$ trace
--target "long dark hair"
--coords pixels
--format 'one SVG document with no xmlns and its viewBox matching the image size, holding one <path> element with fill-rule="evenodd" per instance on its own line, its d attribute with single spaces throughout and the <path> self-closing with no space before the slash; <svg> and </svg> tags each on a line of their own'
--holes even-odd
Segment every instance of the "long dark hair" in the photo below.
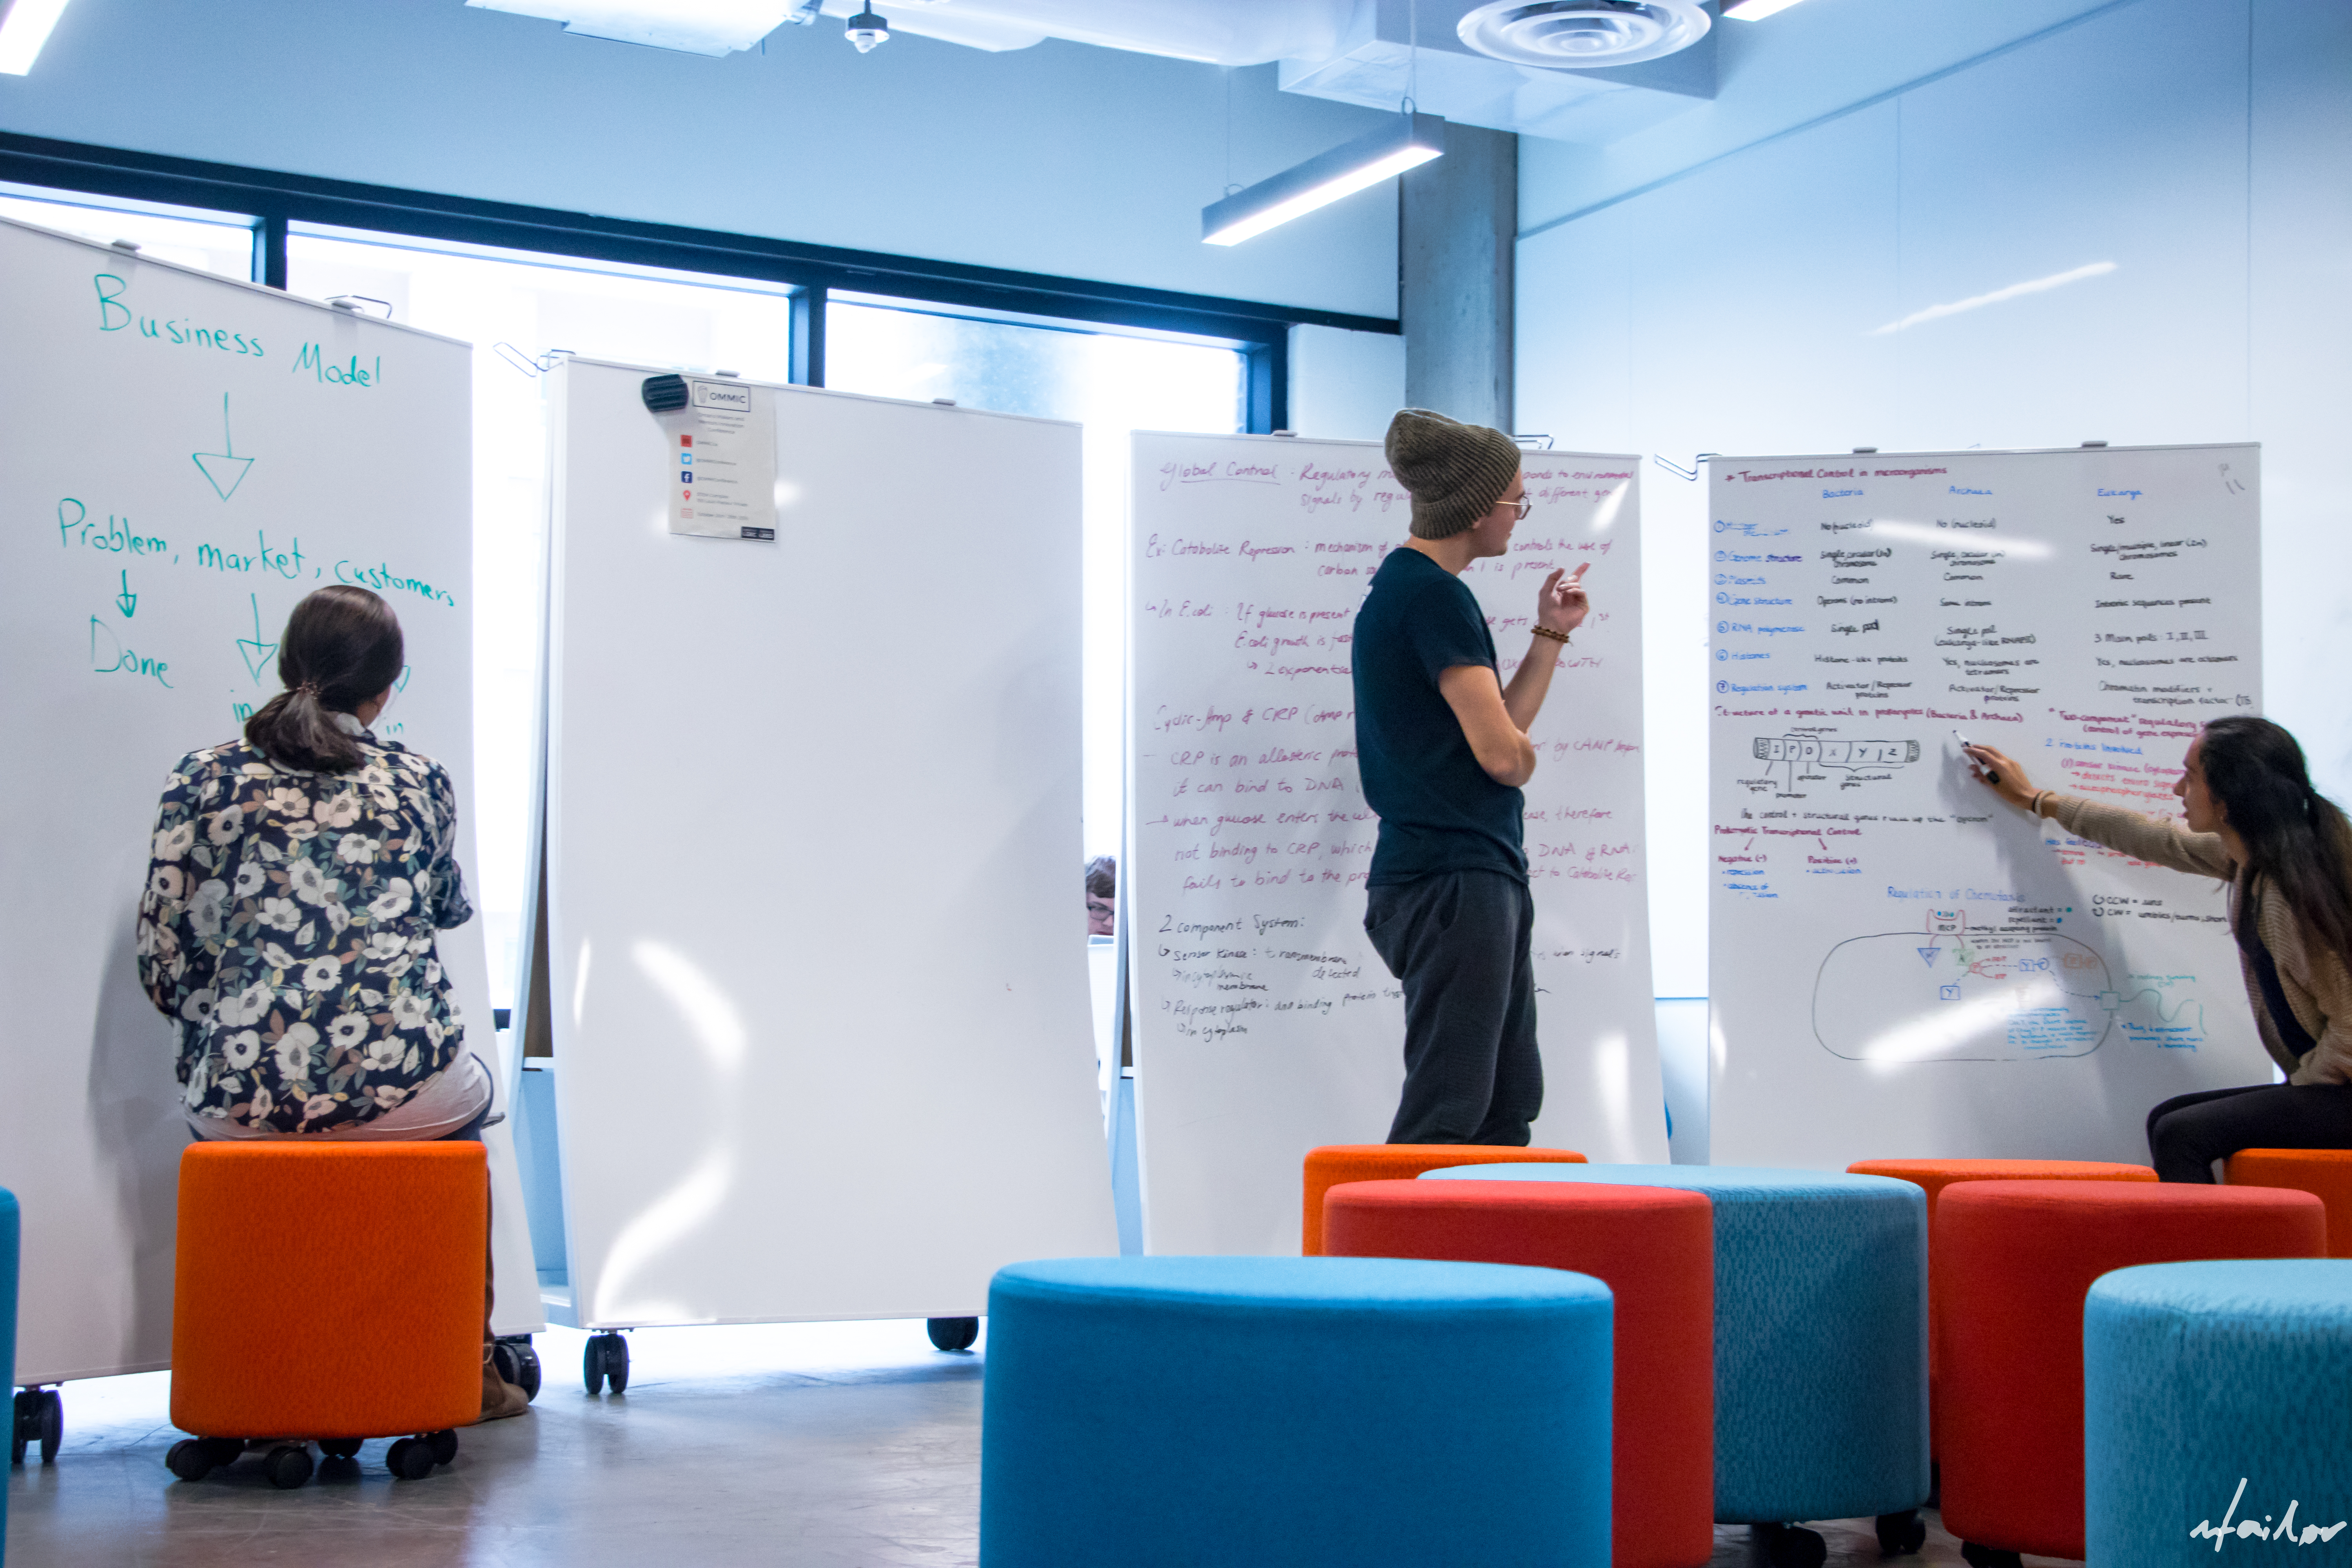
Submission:
<svg viewBox="0 0 2352 1568">
<path fill-rule="evenodd" d="M 296 768 L 341 773 L 358 766 L 363 757 L 357 742 L 336 724 L 331 714 L 351 711 L 393 685 L 404 663 L 404 639 L 394 612 L 376 593 L 354 585 L 338 584 L 313 591 L 295 607 L 281 636 L 277 669 L 285 689 L 250 717 L 244 731 L 247 742 L 275 762 Z"/>
<path fill-rule="evenodd" d="M 2246 845 L 2250 869 L 2274 889 L 2301 924 L 2352 965 L 2352 825 L 2339 807 L 2312 788 L 2304 752 L 2291 733 L 2272 721 L 2250 716 L 2231 716 L 2211 721 L 2203 729 L 2198 755 L 2205 782 L 2226 823 Z M 2244 919 L 2237 934 L 2241 947 L 2251 950 L 2259 940 L 2254 920 Z"/>
</svg>

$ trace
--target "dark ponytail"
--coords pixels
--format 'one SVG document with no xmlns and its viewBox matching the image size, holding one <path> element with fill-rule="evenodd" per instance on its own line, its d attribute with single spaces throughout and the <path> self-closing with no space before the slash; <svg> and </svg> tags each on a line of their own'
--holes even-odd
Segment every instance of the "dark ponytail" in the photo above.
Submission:
<svg viewBox="0 0 2352 1568">
<path fill-rule="evenodd" d="M 362 587 L 340 584 L 316 590 L 296 605 L 281 636 L 277 669 L 285 689 L 247 720 L 245 739 L 272 761 L 293 768 L 341 773 L 358 766 L 363 756 L 356 741 L 339 727 L 331 715 L 350 711 L 390 688 L 404 664 L 404 640 L 395 615 L 379 595 Z"/>
<path fill-rule="evenodd" d="M 2208 722 L 2201 734 L 2198 758 L 2207 786 L 2227 824 L 2245 844 L 2251 869 L 2267 881 L 2304 927 L 2352 967 L 2352 828 L 2344 812 L 2312 787 L 2304 753 L 2291 732 L 2266 719 L 2232 716 Z M 2237 934 L 2241 947 L 2250 950 L 2259 940 L 2252 920 L 2245 920 Z"/>
</svg>

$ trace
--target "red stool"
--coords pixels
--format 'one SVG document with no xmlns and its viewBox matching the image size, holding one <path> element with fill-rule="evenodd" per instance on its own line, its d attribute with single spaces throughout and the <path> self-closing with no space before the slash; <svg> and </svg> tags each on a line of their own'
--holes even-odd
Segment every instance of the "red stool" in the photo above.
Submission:
<svg viewBox="0 0 2352 1568">
<path fill-rule="evenodd" d="M 1346 1183 L 1410 1179 L 1426 1171 L 1459 1165 L 1517 1163 L 1586 1163 L 1583 1154 L 1572 1151 L 1514 1146 L 1377 1144 L 1322 1146 L 1309 1152 L 1305 1160 L 1303 1175 L 1302 1255 L 1313 1257 L 1323 1252 L 1324 1196 L 1330 1187 Z"/>
<path fill-rule="evenodd" d="M 1714 1257 L 1712 1205 L 1701 1193 L 1650 1187 L 1563 1183 L 1387 1180 L 1337 1185 L 1325 1195 L 1324 1247 L 1330 1255 L 1507 1263 L 1567 1269 L 1601 1279 L 1615 1295 L 1612 1558 L 1613 1568 L 1696 1568 L 1712 1556 L 1714 1502 Z"/>
<path fill-rule="evenodd" d="M 2329 1257 L 2352 1258 L 2352 1151 L 2249 1149 L 2229 1157 L 2224 1169 L 2229 1184 L 2300 1190 L 2319 1197 L 2326 1208 Z"/>
<path fill-rule="evenodd" d="M 2204 1259 L 2314 1258 L 2325 1255 L 2325 1212 L 2318 1199 L 2304 1193 L 2179 1184 L 1979 1181 L 1946 1191 L 1938 1205 L 1931 1247 L 1941 1288 L 1942 1519 L 1975 1568 L 2014 1568 L 2018 1552 L 2076 1559 L 2085 1557 L 2084 1481 L 2084 1311 L 2088 1289 L 2102 1275 L 2130 1266 Z"/>
<path fill-rule="evenodd" d="M 268 1140 L 194 1143 L 181 1159 L 173 1351 L 172 1422 L 195 1436 L 173 1445 L 166 1460 L 174 1476 L 192 1481 L 238 1458 L 251 1438 L 282 1438 L 264 1461 L 274 1485 L 300 1487 L 313 1472 L 308 1439 L 331 1458 L 352 1458 L 365 1438 L 401 1435 L 385 1458 L 395 1476 L 419 1479 L 457 1455 L 456 1427 L 479 1419 L 488 1216 L 484 1147 L 474 1142 L 311 1143 Z"/>
<path fill-rule="evenodd" d="M 1908 1181 L 1923 1188 L 1926 1195 L 1930 1237 L 1929 1341 L 1929 1383 L 1931 1453 L 1940 1453 L 1940 1439 L 1936 1436 L 1937 1366 L 1937 1333 L 1939 1291 L 1932 1248 L 1934 1222 L 1938 1196 L 1948 1187 L 1958 1183 L 1993 1180 L 2030 1180 L 2155 1183 L 2158 1175 L 2149 1166 L 2117 1163 L 2005 1159 L 1888 1159 L 1856 1162 L 1847 1167 L 1849 1173 L 1878 1175 Z"/>
</svg>

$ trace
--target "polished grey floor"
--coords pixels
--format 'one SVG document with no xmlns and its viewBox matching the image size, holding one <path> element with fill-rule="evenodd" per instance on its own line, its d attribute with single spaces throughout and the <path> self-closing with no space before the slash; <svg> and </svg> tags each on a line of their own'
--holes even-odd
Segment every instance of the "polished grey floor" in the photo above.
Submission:
<svg viewBox="0 0 2352 1568">
<path fill-rule="evenodd" d="M 919 1321 L 647 1331 L 632 1335 L 632 1383 L 625 1396 L 587 1397 L 577 1376 L 583 1336 L 558 1329 L 540 1337 L 548 1379 L 531 1415 L 463 1433 L 456 1464 L 421 1482 L 393 1481 L 375 1442 L 354 1462 L 327 1462 L 308 1488 L 276 1491 L 249 1462 L 195 1483 L 173 1482 L 162 1461 L 172 1440 L 165 1373 L 67 1385 L 68 1441 L 56 1464 L 10 1473 L 6 1568 L 363 1563 L 372 1568 L 934 1568 L 974 1563 L 977 1551 L 980 1393 L 984 1354 L 933 1352 Z M 1864 1568 L 1881 1562 L 1867 1521 L 1826 1523 L 1831 1568 Z M 1927 1551 L 1902 1563 L 1958 1568 L 1959 1550 L 1931 1516 Z M 1718 1529 L 1713 1568 L 1751 1568 L 1744 1529 Z"/>
</svg>

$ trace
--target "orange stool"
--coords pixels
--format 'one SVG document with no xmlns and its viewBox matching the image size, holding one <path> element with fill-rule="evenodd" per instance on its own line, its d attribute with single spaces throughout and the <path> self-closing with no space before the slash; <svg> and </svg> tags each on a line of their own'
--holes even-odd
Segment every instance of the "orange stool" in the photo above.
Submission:
<svg viewBox="0 0 2352 1568">
<path fill-rule="evenodd" d="M 1935 1433 L 1937 1375 L 1937 1323 L 1940 1289 L 1937 1279 L 1932 1247 L 1937 1200 L 1945 1188 L 1957 1183 L 1992 1180 L 2043 1180 L 2152 1183 L 2158 1179 L 2152 1168 L 2142 1165 L 2104 1162 L 2004 1159 L 1893 1159 L 1861 1161 L 1848 1166 L 1849 1173 L 1877 1175 L 1907 1181 L 1922 1187 L 1926 1194 L 1930 1243 L 1929 1317 L 1929 1394 L 1931 1452 L 1940 1452 L 1940 1441 Z"/>
<path fill-rule="evenodd" d="M 1942 1290 L 1941 1514 L 1974 1568 L 2015 1568 L 2016 1553 L 2084 1558 L 2084 1300 L 2094 1281 L 2119 1268 L 2193 1260 L 2322 1257 L 2325 1250 L 2325 1210 L 2310 1194 L 2184 1184 L 1979 1181 L 1945 1192 L 1938 1205 L 1931 1247 Z"/>
<path fill-rule="evenodd" d="M 2340 1258 L 2352 1258 L 2352 1151 L 2250 1149 L 2231 1156 L 2224 1166 L 2228 1184 L 2300 1190 L 2320 1197 L 2327 1214 L 2328 1256 Z"/>
<path fill-rule="evenodd" d="M 1302 1255 L 1321 1256 L 1326 1191 L 1342 1184 L 1380 1180 L 1410 1180 L 1425 1171 L 1459 1165 L 1517 1163 L 1586 1163 L 1584 1154 L 1570 1151 L 1511 1146 L 1375 1144 L 1323 1146 L 1310 1151 L 1305 1160 L 1302 1223 Z"/>
<path fill-rule="evenodd" d="M 315 1143 L 268 1141 L 199 1142 L 184 1151 L 180 1173 L 173 1351 L 172 1423 L 196 1436 L 173 1445 L 166 1464 L 185 1481 L 236 1458 L 250 1438 L 283 1437 L 265 1459 L 273 1484 L 297 1488 L 311 1476 L 310 1438 L 331 1458 L 352 1458 L 364 1438 L 401 1435 L 385 1458 L 395 1476 L 418 1479 L 456 1457 L 456 1427 L 479 1418 L 488 1215 L 484 1147 L 474 1142 Z M 362 1349 L 321 1359 L 316 1337 L 290 1331 L 289 1318 L 348 1330 Z"/>
<path fill-rule="evenodd" d="M 1325 1197 L 1324 1244 L 1330 1255 L 1516 1264 L 1570 1270 L 1600 1279 L 1614 1297 L 1612 1568 L 1695 1568 L 1708 1562 L 1714 1548 L 1714 1207 L 1704 1193 L 1630 1185 L 1467 1180 L 1359 1182 L 1334 1188 Z"/>
</svg>

